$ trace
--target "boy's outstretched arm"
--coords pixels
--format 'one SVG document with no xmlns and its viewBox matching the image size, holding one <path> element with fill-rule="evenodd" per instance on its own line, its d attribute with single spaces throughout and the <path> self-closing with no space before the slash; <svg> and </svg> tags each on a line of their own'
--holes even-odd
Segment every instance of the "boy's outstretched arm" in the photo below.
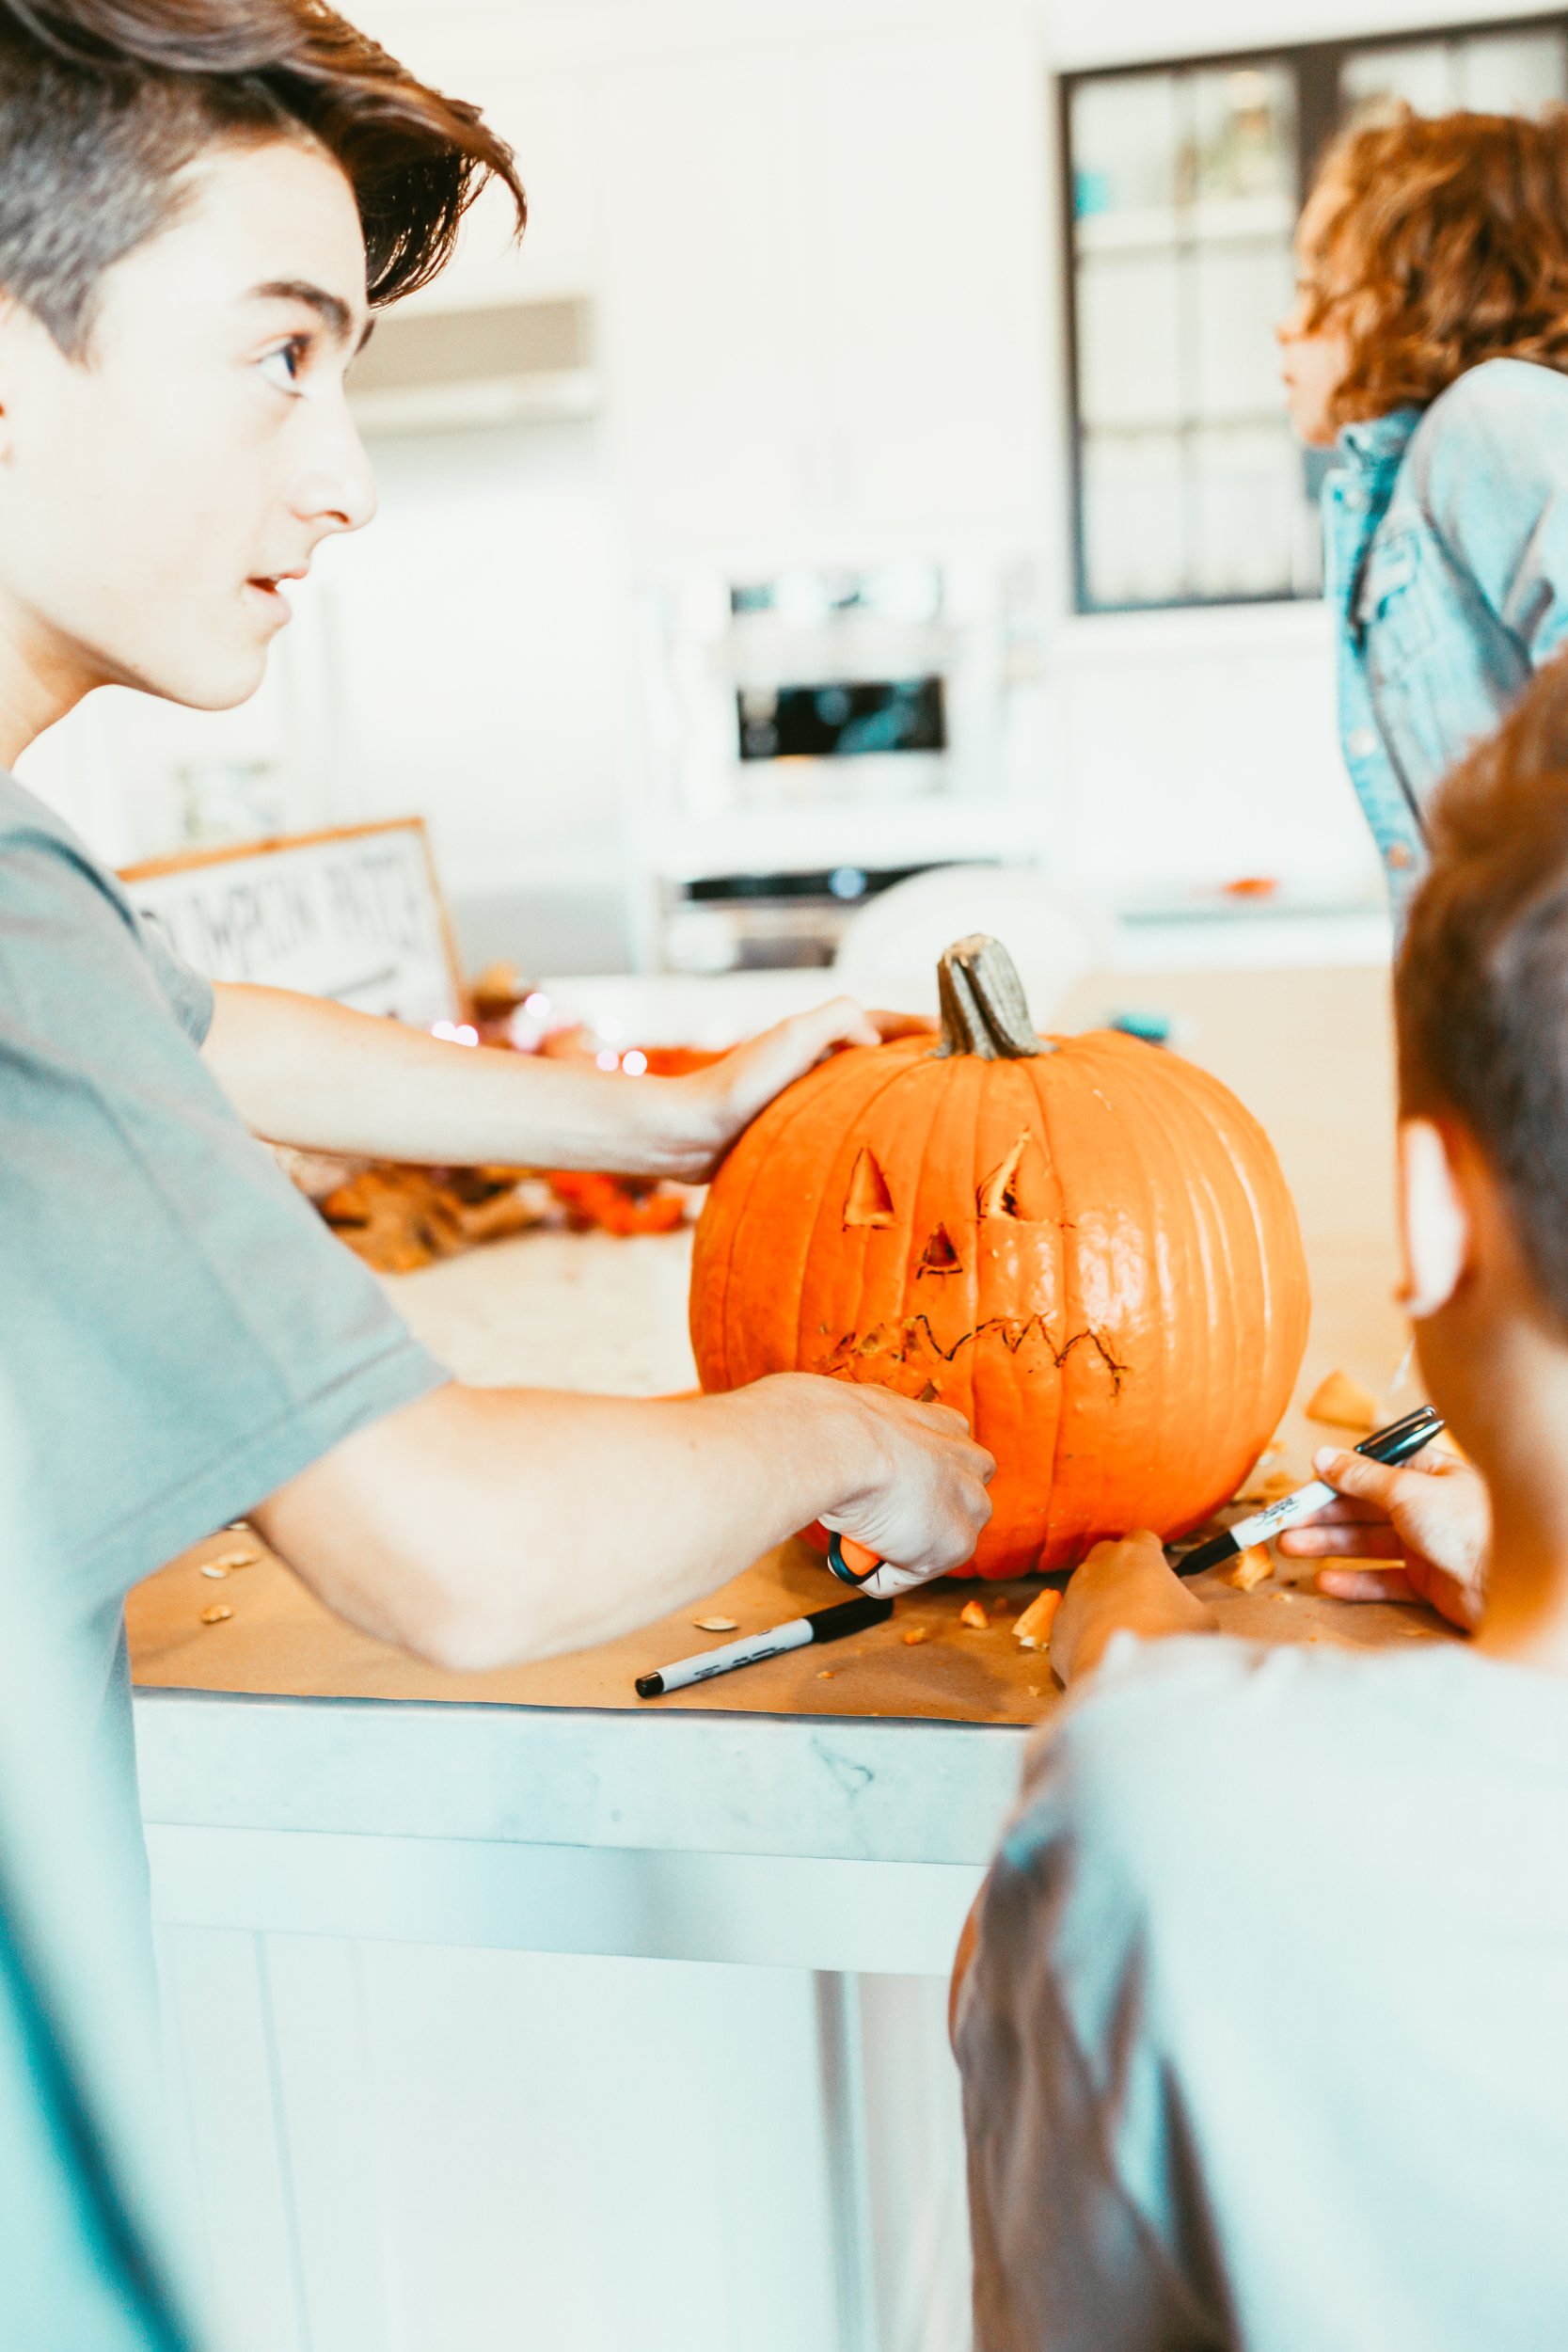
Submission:
<svg viewBox="0 0 1568 2352">
<path fill-rule="evenodd" d="M 985 1486 L 995 1465 L 957 1413 L 872 1387 L 784 1374 L 724 1396 L 651 1401 L 446 1386 L 348 1438 L 250 1514 L 269 1543 L 329 1607 L 356 1626 L 451 1669 L 477 1669 L 533 1660 L 607 1641 L 706 1594 L 800 1527 L 823 1517 L 879 1554 L 888 1591 L 944 1571 L 966 1561 L 990 1512 Z"/>
<path fill-rule="evenodd" d="M 899 1024 L 891 1016 L 871 1016 L 845 995 L 775 1025 L 707 1068 L 681 1077 L 627 1079 L 589 1067 L 491 1049 L 456 1046 L 417 1029 L 286 990 L 219 984 L 202 1058 L 247 1125 L 265 1139 L 324 1153 L 437 1165 L 483 1164 L 594 1169 L 703 1182 L 741 1131 L 772 1098 L 838 1044 L 873 1044 Z"/>
</svg>

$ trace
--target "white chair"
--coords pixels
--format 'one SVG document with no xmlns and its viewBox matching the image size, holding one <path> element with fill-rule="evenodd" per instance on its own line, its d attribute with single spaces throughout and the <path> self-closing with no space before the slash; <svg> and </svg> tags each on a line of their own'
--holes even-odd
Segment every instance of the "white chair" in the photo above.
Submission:
<svg viewBox="0 0 1568 2352">
<path fill-rule="evenodd" d="M 941 953 L 955 941 L 972 932 L 990 933 L 1005 945 L 1018 968 L 1037 1027 L 1048 1028 L 1070 990 L 1086 974 L 1114 961 L 1114 927 L 1104 909 L 1049 882 L 1036 866 L 955 866 L 936 868 L 895 884 L 868 901 L 847 923 L 835 958 L 834 978 L 846 991 L 886 1009 L 935 1013 L 938 1009 L 936 969 Z"/>
</svg>

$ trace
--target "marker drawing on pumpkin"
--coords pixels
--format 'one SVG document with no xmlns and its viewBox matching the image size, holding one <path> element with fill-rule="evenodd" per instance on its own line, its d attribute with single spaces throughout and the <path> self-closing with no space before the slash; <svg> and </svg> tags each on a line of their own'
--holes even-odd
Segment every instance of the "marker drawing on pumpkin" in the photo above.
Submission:
<svg viewBox="0 0 1568 2352">
<path fill-rule="evenodd" d="M 1307 1338 L 1307 1286 L 1295 1210 L 1269 1139 L 1236 1098 L 1204 1069 L 1110 1030 L 1038 1041 L 1004 949 L 975 938 L 942 959 L 942 1044 L 900 1039 L 821 1064 L 766 1108 L 718 1171 L 696 1232 L 690 1336 L 705 1388 L 732 1388 L 774 1372 L 803 1370 L 878 1384 L 956 1406 L 997 1457 L 992 1516 L 974 1558 L 982 1577 L 1065 1566 L 1099 1536 L 1147 1524 L 1170 1539 L 1196 1526 L 1237 1489 L 1273 1433 L 1292 1391 Z"/>
</svg>

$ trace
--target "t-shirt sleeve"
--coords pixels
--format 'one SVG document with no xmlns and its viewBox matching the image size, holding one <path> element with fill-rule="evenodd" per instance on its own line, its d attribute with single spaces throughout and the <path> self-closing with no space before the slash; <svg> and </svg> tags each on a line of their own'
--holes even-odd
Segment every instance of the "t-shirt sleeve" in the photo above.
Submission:
<svg viewBox="0 0 1568 2352">
<path fill-rule="evenodd" d="M 206 989 L 133 918 L 119 891 L 69 838 L 36 830 L 0 834 L 0 1343 L 12 1364 L 24 1455 L 82 1606 L 106 1599 L 204 1534 L 250 1508 L 353 1433 L 434 1389 L 448 1376 L 409 1334 L 371 1273 L 336 1242 L 239 1120 L 195 1051 Z"/>
<path fill-rule="evenodd" d="M 132 909 L 133 920 L 139 939 L 165 996 L 184 1032 L 198 1048 L 205 1042 L 214 1016 L 214 997 L 212 981 L 178 956 L 157 920 Z"/>
</svg>

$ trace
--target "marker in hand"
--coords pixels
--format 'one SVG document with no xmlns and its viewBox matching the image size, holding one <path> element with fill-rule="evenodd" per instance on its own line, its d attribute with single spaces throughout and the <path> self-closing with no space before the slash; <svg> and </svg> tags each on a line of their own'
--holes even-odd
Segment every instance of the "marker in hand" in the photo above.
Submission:
<svg viewBox="0 0 1568 2352">
<path fill-rule="evenodd" d="M 1221 1534 L 1171 1561 L 1178 1574 L 1187 1577 L 1200 1573 L 1308 1519 L 1335 1499 L 1338 1491 L 1324 1481 L 1315 1479 Z M 1353 1450 L 1391 1468 L 1405 1462 L 1438 1435 L 1445 1423 L 1433 1407 L 1427 1405 L 1369 1437 Z"/>
</svg>

